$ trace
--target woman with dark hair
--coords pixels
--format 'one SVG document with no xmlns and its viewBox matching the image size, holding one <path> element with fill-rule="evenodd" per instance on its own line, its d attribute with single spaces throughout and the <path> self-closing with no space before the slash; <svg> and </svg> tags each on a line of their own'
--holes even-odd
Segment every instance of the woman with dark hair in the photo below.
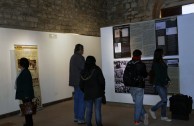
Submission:
<svg viewBox="0 0 194 126">
<path fill-rule="evenodd" d="M 31 102 L 34 97 L 34 92 L 33 88 L 32 77 L 30 71 L 28 70 L 29 64 L 29 62 L 27 58 L 21 58 L 19 61 L 19 67 L 21 70 L 21 71 L 16 80 L 16 99 L 22 100 L 23 103 L 30 102 Z M 27 114 L 29 115 L 25 115 L 25 122 L 24 126 L 33 126 L 33 123 L 32 114 Z"/>
<path fill-rule="evenodd" d="M 81 72 L 80 87 L 81 89 L 84 93 L 84 98 L 86 102 L 86 120 L 87 126 L 92 126 L 91 119 L 92 119 L 93 103 L 95 106 L 95 113 L 96 125 L 98 126 L 102 126 L 101 111 L 102 97 L 104 96 L 105 90 L 105 80 L 102 72 L 100 68 L 96 64 L 95 65 L 96 61 L 95 57 L 91 56 L 88 56 L 86 59 L 84 70 Z"/>
<path fill-rule="evenodd" d="M 161 108 L 161 120 L 169 122 L 172 120 L 168 118 L 167 115 L 166 108 L 167 110 L 167 90 L 168 86 L 170 83 L 170 79 L 168 75 L 167 69 L 167 65 L 164 61 L 163 58 L 163 49 L 156 49 L 154 53 L 154 57 L 152 67 L 153 72 L 155 77 L 154 78 L 153 83 L 157 92 L 161 99 L 156 105 L 152 106 L 152 107 L 149 111 L 153 119 L 156 119 L 155 111 Z"/>
</svg>

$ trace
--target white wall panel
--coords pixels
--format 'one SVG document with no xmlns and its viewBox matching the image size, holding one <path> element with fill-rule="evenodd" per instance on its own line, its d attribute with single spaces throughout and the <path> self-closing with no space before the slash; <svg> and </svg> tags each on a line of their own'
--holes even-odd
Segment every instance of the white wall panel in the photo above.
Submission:
<svg viewBox="0 0 194 126">
<path fill-rule="evenodd" d="M 188 15 L 178 16 L 178 26 L 179 56 L 168 56 L 164 58 L 179 58 L 180 62 L 179 67 L 180 71 L 180 93 L 192 96 L 194 99 L 194 83 L 193 85 L 194 79 L 194 59 L 193 55 L 194 43 L 194 14 L 192 14 Z M 106 93 L 107 99 L 108 101 L 126 103 L 133 103 L 132 98 L 130 94 L 115 93 L 114 71 L 114 68 L 113 63 L 115 59 L 114 58 L 113 47 L 113 35 L 112 26 L 108 27 L 101 28 L 101 42 L 102 62 L 102 66 L 103 72 L 105 76 L 106 82 Z M 144 104 L 149 105 L 153 105 L 157 103 L 160 99 L 158 95 L 151 95 L 145 94 L 144 99 Z M 117 60 L 123 60 L 121 59 L 116 59 Z M 145 59 L 147 58 L 143 58 L 141 59 Z M 168 101 L 168 105 L 169 107 L 169 103 Z M 193 107 L 194 109 L 194 105 L 193 103 Z"/>
<path fill-rule="evenodd" d="M 14 48 L 14 44 L 21 45 L 38 45 L 38 52 L 39 74 L 41 91 L 42 101 L 43 104 L 59 100 L 66 98 L 72 97 L 73 88 L 69 86 L 69 62 L 70 58 L 74 51 L 75 44 L 79 43 L 84 45 L 84 56 L 90 55 L 94 55 L 97 60 L 97 65 L 101 66 L 101 58 L 100 41 L 99 37 L 86 36 L 74 34 L 53 33 L 47 32 L 42 32 L 23 30 L 3 28 L 0 28 L 0 88 L 0 115 L 18 110 L 19 108 L 18 106 L 19 102 L 15 98 L 15 89 L 14 89 L 16 74 L 15 59 Z M 54 34 L 56 36 L 53 38 L 49 37 L 50 34 Z"/>
</svg>

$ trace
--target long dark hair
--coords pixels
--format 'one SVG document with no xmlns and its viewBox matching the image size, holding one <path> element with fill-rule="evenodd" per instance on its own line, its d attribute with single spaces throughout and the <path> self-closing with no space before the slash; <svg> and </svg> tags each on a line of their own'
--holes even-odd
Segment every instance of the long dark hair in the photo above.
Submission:
<svg viewBox="0 0 194 126">
<path fill-rule="evenodd" d="M 157 62 L 158 63 L 163 62 L 163 49 L 159 48 L 157 49 L 156 49 L 154 53 L 154 57 L 153 62 Z"/>
<path fill-rule="evenodd" d="M 96 60 L 94 56 L 87 56 L 85 64 L 85 68 L 83 69 L 88 70 L 89 70 L 93 69 L 96 65 Z"/>
<path fill-rule="evenodd" d="M 84 68 L 82 72 L 81 73 L 81 77 L 86 78 L 89 76 L 91 76 L 94 71 L 96 67 L 96 63 L 95 65 L 96 61 L 96 60 L 94 56 L 87 56 Z"/>
</svg>

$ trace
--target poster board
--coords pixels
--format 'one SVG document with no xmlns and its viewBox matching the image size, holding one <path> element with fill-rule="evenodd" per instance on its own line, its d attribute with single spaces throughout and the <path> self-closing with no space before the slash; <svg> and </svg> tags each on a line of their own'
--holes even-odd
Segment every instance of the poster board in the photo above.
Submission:
<svg viewBox="0 0 194 126">
<path fill-rule="evenodd" d="M 131 56 L 130 41 L 130 26 L 128 25 L 120 25 L 122 26 L 117 26 L 113 27 L 113 42 L 114 58 L 120 58 L 129 57 Z"/>
<path fill-rule="evenodd" d="M 136 49 L 138 49 L 142 51 L 142 57 L 146 57 L 153 56 L 154 50 L 157 48 L 162 48 L 164 51 L 164 55 L 167 56 L 178 55 L 178 32 L 177 21 L 177 17 L 167 17 L 169 18 L 155 20 L 139 22 L 135 23 L 131 23 L 127 25 L 114 26 L 113 29 L 113 40 L 114 58 L 122 58 L 131 57 L 131 53 Z"/>
<path fill-rule="evenodd" d="M 164 54 L 165 56 L 178 55 L 178 35 L 177 18 L 175 17 L 169 17 L 171 18 L 167 18 L 158 20 L 155 21 L 156 37 L 156 44 L 157 48 L 162 48 L 164 50 Z"/>
<path fill-rule="evenodd" d="M 171 80 L 171 84 L 168 88 L 168 93 L 171 94 L 175 94 L 180 93 L 179 78 L 179 60 L 177 59 L 164 59 L 164 60 L 168 67 L 168 74 Z M 130 87 L 126 87 L 123 82 L 123 76 L 125 68 L 128 62 L 127 60 L 116 60 L 118 61 L 114 61 L 114 68 L 115 86 L 115 93 L 130 93 Z M 144 93 L 147 94 L 157 94 L 153 85 L 149 83 L 148 77 L 146 78 L 145 79 L 145 84 Z M 145 63 L 147 71 L 151 71 L 152 61 L 151 59 L 149 60 L 142 60 L 143 63 Z"/>
<path fill-rule="evenodd" d="M 136 49 L 138 49 L 142 51 L 142 57 L 146 57 L 153 56 L 154 50 L 156 49 L 155 34 L 155 23 L 152 19 L 152 21 L 147 21 L 134 23 L 130 24 L 130 40 L 131 52 L 132 52 Z"/>
<path fill-rule="evenodd" d="M 193 23 L 194 18 L 194 14 L 190 14 L 186 15 L 183 15 L 177 16 L 178 30 L 178 55 L 166 56 L 165 55 L 164 59 L 178 59 L 179 64 L 178 69 L 179 73 L 179 79 L 178 77 L 180 89 L 180 93 L 194 97 L 193 87 L 194 87 L 193 83 L 194 81 L 193 74 L 194 76 L 194 70 L 190 67 L 194 65 L 194 58 L 192 58 L 194 45 L 193 40 L 194 36 L 193 35 L 194 21 Z M 112 30 L 113 26 L 111 26 L 107 27 L 101 28 L 101 38 L 102 66 L 102 70 L 105 75 L 106 83 L 107 81 L 106 88 L 106 92 L 107 100 L 112 102 L 129 103 L 133 103 L 133 101 L 129 94 L 125 93 L 115 93 L 114 66 L 114 61 L 119 60 L 130 60 L 130 58 L 116 59 L 114 59 L 113 54 L 113 47 L 112 49 L 113 37 Z M 160 98 L 156 95 L 145 95 L 144 100 L 144 104 L 147 105 L 156 105 L 154 104 L 160 100 Z M 151 60 L 154 58 L 150 57 L 142 57 L 142 60 Z M 168 98 L 172 95 L 170 94 L 169 93 Z M 190 57 L 189 61 L 188 57 Z M 194 104 L 193 107 L 194 109 Z"/>
</svg>

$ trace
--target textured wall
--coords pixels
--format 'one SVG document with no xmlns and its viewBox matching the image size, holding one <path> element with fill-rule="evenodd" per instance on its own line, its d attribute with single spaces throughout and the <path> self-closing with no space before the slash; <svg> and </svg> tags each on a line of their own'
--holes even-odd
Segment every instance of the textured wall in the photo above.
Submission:
<svg viewBox="0 0 194 126">
<path fill-rule="evenodd" d="M 134 22 L 148 20 L 159 18 L 161 8 L 165 8 L 175 6 L 182 5 L 194 2 L 194 0 L 110 0 L 108 1 L 107 2 L 108 7 L 107 5 L 108 10 L 107 14 L 107 21 L 109 25 L 123 24 L 124 23 Z"/>
<path fill-rule="evenodd" d="M 166 7 L 179 5 L 194 2 L 194 0 L 0 0 L 0 27 L 6 27 L 23 29 L 32 30 L 54 32 L 71 33 L 75 33 L 84 35 L 99 36 L 100 34 L 100 27 L 127 23 L 153 19 L 158 18 L 159 16 L 160 9 Z"/>
<path fill-rule="evenodd" d="M 0 0 L 0 26 L 3 27 L 19 28 L 24 29 L 42 31 L 62 32 L 65 33 L 75 33 L 88 35 L 95 36 L 99 36 L 99 31 L 100 27 L 105 26 L 106 22 L 106 18 L 107 16 L 105 12 L 106 6 L 106 2 L 103 0 Z"/>
</svg>

